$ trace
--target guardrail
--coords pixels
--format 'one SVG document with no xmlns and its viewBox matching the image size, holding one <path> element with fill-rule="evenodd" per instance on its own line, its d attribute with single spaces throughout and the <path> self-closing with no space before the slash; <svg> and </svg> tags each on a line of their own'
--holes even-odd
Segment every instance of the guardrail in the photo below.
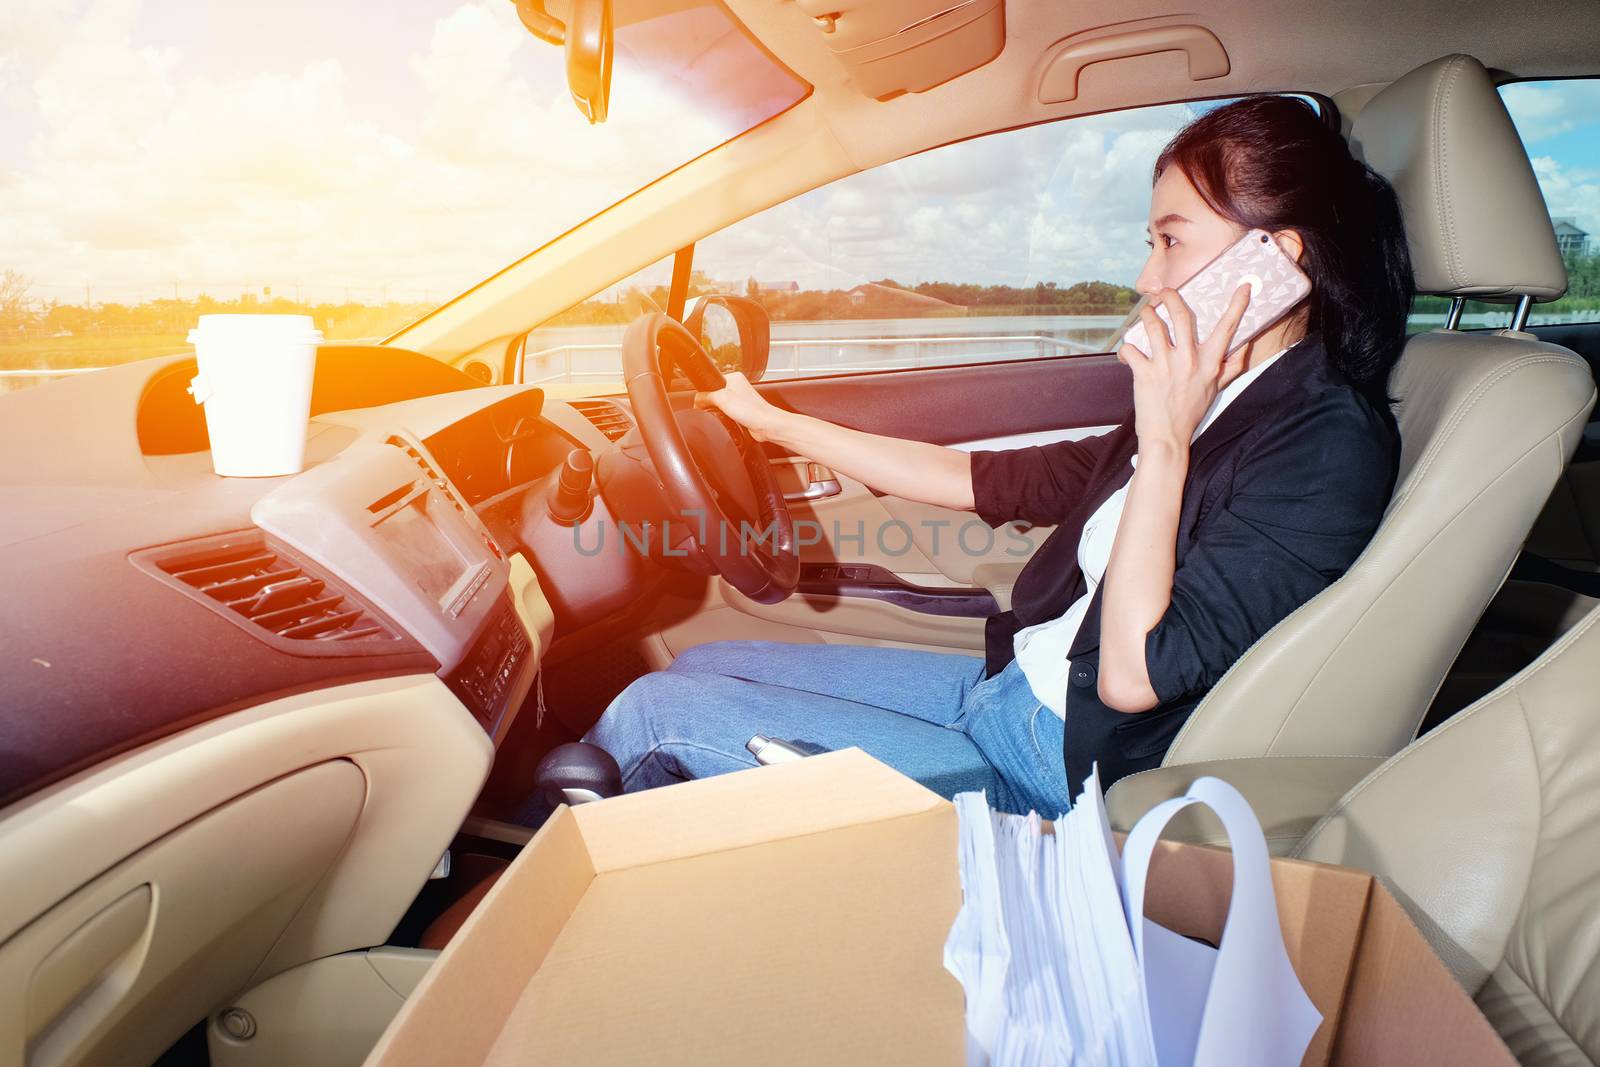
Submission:
<svg viewBox="0 0 1600 1067">
<path fill-rule="evenodd" d="M 861 338 L 775 338 L 769 343 L 772 351 L 786 350 L 789 357 L 785 362 L 769 358 L 768 374 L 832 373 L 926 366 L 925 349 L 946 349 L 957 345 L 1034 344 L 1035 352 L 961 352 L 963 361 L 980 362 L 996 359 L 1065 353 L 1096 354 L 1105 351 L 1101 347 L 1044 335 L 955 335 Z M 523 353 L 523 380 L 530 384 L 618 379 L 620 371 L 621 341 L 611 342 L 561 344 Z M 868 362 L 800 364 L 801 349 L 901 349 L 910 347 L 910 357 L 895 356 Z M 574 368 L 575 353 L 615 353 L 617 358 L 608 368 L 593 370 Z M 528 377 L 528 368 L 540 362 L 561 362 L 561 368 L 539 377 Z"/>
</svg>

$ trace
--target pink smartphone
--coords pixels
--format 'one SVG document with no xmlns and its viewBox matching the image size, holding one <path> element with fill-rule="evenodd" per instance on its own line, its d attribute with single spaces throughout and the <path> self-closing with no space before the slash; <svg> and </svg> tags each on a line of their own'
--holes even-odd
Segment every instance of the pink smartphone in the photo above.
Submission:
<svg viewBox="0 0 1600 1067">
<path fill-rule="evenodd" d="M 1231 344 L 1230 351 L 1240 348 L 1310 292 L 1310 280 L 1265 230 L 1252 229 L 1217 255 L 1177 289 L 1195 317 L 1197 340 L 1203 344 L 1219 321 L 1235 291 L 1242 282 L 1250 285 L 1251 297 Z M 1142 320 L 1136 318 L 1122 339 L 1146 353 L 1150 352 L 1148 333 Z M 1170 330 L 1172 322 L 1163 304 L 1155 303 L 1156 314 Z"/>
</svg>

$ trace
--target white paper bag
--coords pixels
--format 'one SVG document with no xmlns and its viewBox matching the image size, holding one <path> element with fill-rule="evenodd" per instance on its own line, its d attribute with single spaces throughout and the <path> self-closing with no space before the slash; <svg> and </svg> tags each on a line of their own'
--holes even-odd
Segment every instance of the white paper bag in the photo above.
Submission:
<svg viewBox="0 0 1600 1067">
<path fill-rule="evenodd" d="M 994 813 L 981 793 L 958 794 L 963 905 L 945 945 L 946 965 L 967 991 L 968 1067 L 1152 1067 L 1296 1067 L 1322 1019 L 1295 975 L 1283 946 L 1264 835 L 1246 800 L 1230 786 L 1215 778 L 1198 779 L 1185 796 L 1156 806 L 1137 823 L 1118 856 L 1097 775 L 1093 772 L 1073 810 L 1055 823 L 1054 834 L 1043 834 L 1039 819 Z M 1205 804 L 1219 815 L 1234 847 L 1234 891 L 1219 949 L 1185 937 L 1145 919 L 1144 899 L 1153 849 L 1173 815 L 1192 804 Z"/>
<path fill-rule="evenodd" d="M 1271 878 L 1269 852 L 1259 823 L 1242 794 L 1220 779 L 1205 776 L 1193 782 L 1186 796 L 1162 802 L 1142 817 L 1126 839 L 1122 855 L 1124 902 L 1145 987 L 1159 1067 L 1248 1067 L 1299 1063 L 1322 1018 L 1295 974 L 1283 942 Z M 1144 897 L 1152 851 L 1173 816 L 1195 803 L 1207 806 L 1218 816 L 1228 835 L 1234 863 L 1233 894 L 1217 951 L 1164 930 L 1155 935 L 1144 919 Z"/>
</svg>

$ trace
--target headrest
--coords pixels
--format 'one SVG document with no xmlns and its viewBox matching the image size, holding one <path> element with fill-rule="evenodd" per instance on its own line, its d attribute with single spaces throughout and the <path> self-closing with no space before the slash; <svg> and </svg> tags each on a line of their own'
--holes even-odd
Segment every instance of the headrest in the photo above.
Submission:
<svg viewBox="0 0 1600 1067">
<path fill-rule="evenodd" d="M 1547 209 L 1521 140 L 1485 67 L 1474 57 L 1452 53 L 1408 72 L 1371 98 L 1354 118 L 1350 134 L 1352 152 L 1393 183 L 1402 209 L 1417 290 L 1422 293 L 1492 299 L 1530 295 L 1536 300 L 1554 300 L 1566 292 L 1567 278 Z"/>
</svg>

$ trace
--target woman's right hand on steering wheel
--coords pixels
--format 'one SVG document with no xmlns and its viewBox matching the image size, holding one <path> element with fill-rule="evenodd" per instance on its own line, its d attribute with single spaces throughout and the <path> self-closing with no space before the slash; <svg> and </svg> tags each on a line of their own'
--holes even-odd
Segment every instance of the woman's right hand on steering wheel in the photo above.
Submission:
<svg viewBox="0 0 1600 1067">
<path fill-rule="evenodd" d="M 757 441 L 768 441 L 776 432 L 778 424 L 786 413 L 762 397 L 741 371 L 725 373 L 725 384 L 723 388 L 707 392 L 696 392 L 694 400 L 695 407 L 703 409 L 719 409 L 727 416 L 745 427 Z"/>
<path fill-rule="evenodd" d="M 727 372 L 723 389 L 696 392 L 695 407 L 718 410 L 744 427 L 755 441 L 772 441 L 795 454 L 892 495 L 954 509 L 971 510 L 974 505 L 969 454 L 935 444 L 875 435 L 775 406 L 764 398 L 741 372 Z"/>
</svg>

